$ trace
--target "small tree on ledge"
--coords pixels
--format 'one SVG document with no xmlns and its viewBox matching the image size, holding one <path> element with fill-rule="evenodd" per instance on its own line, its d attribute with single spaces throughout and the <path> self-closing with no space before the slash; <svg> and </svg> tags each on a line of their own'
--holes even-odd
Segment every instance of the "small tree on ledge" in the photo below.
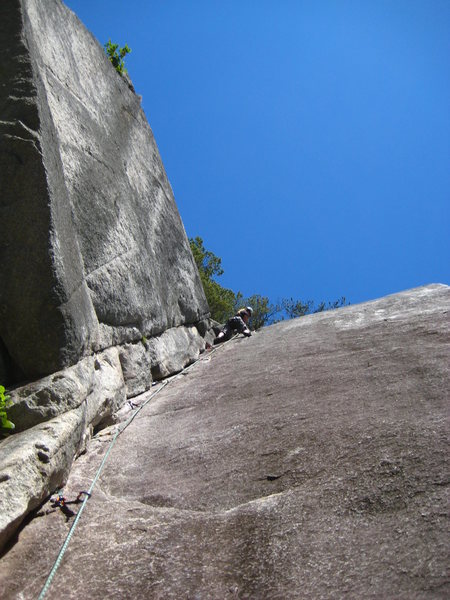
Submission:
<svg viewBox="0 0 450 600">
<path fill-rule="evenodd" d="M 127 54 L 131 52 L 131 50 L 126 43 L 124 47 L 120 48 L 118 44 L 113 44 L 109 38 L 108 43 L 104 44 L 105 51 L 114 67 L 119 74 L 122 75 L 127 72 L 124 66 L 124 59 Z"/>
</svg>

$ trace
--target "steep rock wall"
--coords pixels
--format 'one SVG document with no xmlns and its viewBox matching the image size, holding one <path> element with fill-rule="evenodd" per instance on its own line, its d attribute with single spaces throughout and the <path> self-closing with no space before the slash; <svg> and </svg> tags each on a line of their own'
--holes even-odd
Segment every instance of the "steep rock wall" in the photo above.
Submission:
<svg viewBox="0 0 450 600">
<path fill-rule="evenodd" d="M 92 442 L 87 452 L 75 463 L 63 492 L 69 501 L 88 488 L 103 465 L 91 497 L 50 589 L 50 598 L 125 598 L 310 599 L 327 598 L 446 599 L 450 596 L 448 528 L 449 482 L 448 422 L 450 287 L 430 285 L 373 301 L 279 323 L 219 347 L 184 376 L 172 379 L 120 434 L 105 463 L 101 462 L 117 429 L 104 429 Z M 24 433 L 27 443 L 20 453 L 14 435 L 0 446 L 0 503 L 0 546 L 17 525 L 20 508 L 38 496 L 39 471 L 49 472 L 58 459 L 62 423 L 57 417 L 45 429 L 40 425 Z M 49 503 L 43 505 L 38 516 L 23 528 L 1 560 L 0 585 L 4 600 L 37 598 L 69 530 L 65 515 Z M 81 422 L 82 410 L 72 409 L 71 422 Z M 98 374 L 107 378 L 106 364 Z"/>
<path fill-rule="evenodd" d="M 2 236 L 0 243 L 0 352 L 0 371 L 16 380 L 46 375 L 73 364 L 94 351 L 156 335 L 180 325 L 196 323 L 207 315 L 208 307 L 179 214 L 152 133 L 136 95 L 112 67 L 98 42 L 59 0 L 10 0 L 0 5 L 0 44 L 4 58 L 0 76 L 0 213 Z"/>
</svg>

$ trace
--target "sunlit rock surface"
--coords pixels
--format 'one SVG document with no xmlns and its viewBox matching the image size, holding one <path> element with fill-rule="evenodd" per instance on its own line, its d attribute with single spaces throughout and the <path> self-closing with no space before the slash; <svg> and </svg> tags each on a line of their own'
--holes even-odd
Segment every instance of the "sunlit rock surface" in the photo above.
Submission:
<svg viewBox="0 0 450 600">
<path fill-rule="evenodd" d="M 0 250 L 0 375 L 12 382 L 36 378 L 60 370 L 95 351 L 157 335 L 172 327 L 199 322 L 209 311 L 189 245 L 151 129 L 140 106 L 140 100 L 108 60 L 100 44 L 60 0 L 9 0 L 0 2 L 0 47 L 3 55 L 0 76 L 0 220 L 2 227 Z"/>
<path fill-rule="evenodd" d="M 273 325 L 247 339 L 236 339 L 208 355 L 156 395 L 117 439 L 49 591 L 48 598 L 222 599 L 231 598 L 449 598 L 450 590 L 448 575 L 448 423 L 450 288 L 434 284 L 371 302 Z M 60 511 L 44 504 L 39 516 L 26 526 L 0 562 L 0 586 L 3 598 L 37 598 L 71 524 Z M 76 463 L 64 492 L 69 501 L 91 484 L 114 432 L 105 429 Z"/>
</svg>

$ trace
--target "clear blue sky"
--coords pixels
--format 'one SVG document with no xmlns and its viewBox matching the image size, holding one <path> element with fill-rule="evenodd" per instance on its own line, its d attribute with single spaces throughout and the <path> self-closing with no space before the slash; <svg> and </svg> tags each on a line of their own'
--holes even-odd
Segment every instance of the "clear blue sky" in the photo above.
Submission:
<svg viewBox="0 0 450 600">
<path fill-rule="evenodd" d="M 202 237 L 206 247 L 220 257 L 225 271 L 220 284 L 248 295 L 259 292 L 274 301 L 283 297 L 331 301 L 344 295 L 352 304 L 429 283 L 450 283 L 450 0 L 69 0 L 65 2 L 102 44 L 109 39 L 132 48 L 126 65 L 152 128 L 188 235 Z"/>
</svg>

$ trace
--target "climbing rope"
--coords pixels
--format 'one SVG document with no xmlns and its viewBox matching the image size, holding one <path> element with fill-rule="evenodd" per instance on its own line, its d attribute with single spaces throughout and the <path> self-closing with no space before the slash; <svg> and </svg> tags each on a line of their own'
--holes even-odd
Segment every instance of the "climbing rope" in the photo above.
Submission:
<svg viewBox="0 0 450 600">
<path fill-rule="evenodd" d="M 38 600 L 42 600 L 45 596 L 58 569 L 85 507 L 92 494 L 93 489 L 105 465 L 117 439 L 132 422 L 143 408 L 163 389 L 173 381 L 193 368 L 197 363 L 205 360 L 202 356 L 175 375 L 167 380 L 156 390 L 145 401 L 124 424 L 122 428 L 118 428 L 104 456 L 88 491 L 83 493 L 85 496 L 77 513 L 74 521 L 60 550 L 55 562 L 39 595 Z M 208 360 L 219 348 L 224 346 L 236 338 L 239 334 L 235 334 L 231 339 L 210 350 L 208 354 Z"/>
</svg>

